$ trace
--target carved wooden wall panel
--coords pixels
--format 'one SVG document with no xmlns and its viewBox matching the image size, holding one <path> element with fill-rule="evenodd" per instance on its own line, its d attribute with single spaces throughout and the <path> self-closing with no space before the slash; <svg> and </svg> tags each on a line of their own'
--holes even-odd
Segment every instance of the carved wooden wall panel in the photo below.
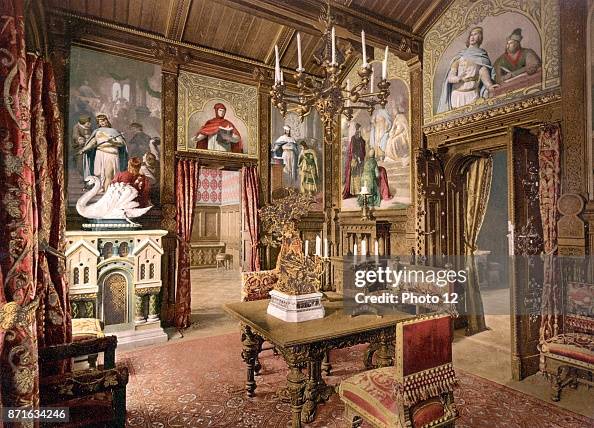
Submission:
<svg viewBox="0 0 594 428">
<path fill-rule="evenodd" d="M 240 264 L 241 230 L 241 208 L 239 204 L 233 205 L 221 206 L 220 210 L 221 222 L 220 231 L 221 229 L 220 239 L 225 245 L 225 253 L 232 257 L 232 264 L 234 268 L 238 269 Z"/>
</svg>

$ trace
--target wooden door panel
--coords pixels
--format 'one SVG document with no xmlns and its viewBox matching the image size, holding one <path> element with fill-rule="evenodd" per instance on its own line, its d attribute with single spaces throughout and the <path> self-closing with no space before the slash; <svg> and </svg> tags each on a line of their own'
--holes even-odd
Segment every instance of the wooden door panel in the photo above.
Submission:
<svg viewBox="0 0 594 428">
<path fill-rule="evenodd" d="M 512 355 L 512 377 L 516 380 L 520 380 L 538 371 L 539 353 L 537 347 L 539 339 L 540 313 L 537 296 L 543 281 L 543 265 L 539 255 L 543 252 L 542 229 L 538 192 L 538 173 L 539 169 L 538 154 L 538 138 L 528 130 L 521 128 L 513 128 L 509 153 L 511 171 L 509 183 L 512 200 L 510 215 L 513 240 L 512 272 L 511 303 Z"/>
</svg>

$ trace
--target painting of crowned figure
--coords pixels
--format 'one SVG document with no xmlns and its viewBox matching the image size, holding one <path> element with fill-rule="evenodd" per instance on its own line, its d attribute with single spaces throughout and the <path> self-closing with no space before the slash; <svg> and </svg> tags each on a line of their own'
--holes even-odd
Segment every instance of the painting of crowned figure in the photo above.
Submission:
<svg viewBox="0 0 594 428">
<path fill-rule="evenodd" d="M 158 204 L 160 196 L 161 144 L 161 70 L 159 66 L 73 46 L 71 54 L 69 113 L 68 123 L 69 135 L 67 174 L 68 180 L 68 203 L 72 206 L 84 195 L 97 199 L 104 194 L 112 183 L 119 182 L 129 171 L 130 160 L 137 170 L 138 179 L 133 181 L 143 183 L 138 195 L 144 195 L 146 206 Z M 91 176 L 98 177 L 90 187 L 91 180 L 84 180 Z"/>
<path fill-rule="evenodd" d="M 360 210 L 362 203 L 361 193 L 369 193 L 368 204 L 377 209 L 395 209 L 407 207 L 411 202 L 410 179 L 411 156 L 409 114 L 409 89 L 403 80 L 396 78 L 390 80 L 390 95 L 386 107 L 377 106 L 371 115 L 365 110 L 356 110 L 351 121 L 343 119 L 341 128 L 342 164 L 342 211 Z M 377 66 L 373 64 L 375 73 Z"/>
<path fill-rule="evenodd" d="M 323 182 L 323 132 L 319 116 L 315 110 L 302 121 L 295 113 L 287 113 L 285 119 L 276 108 L 272 105 L 271 112 L 271 134 L 270 151 L 271 173 L 271 188 L 273 199 L 276 190 L 284 188 L 294 188 L 305 194 L 312 195 L 315 200 L 311 210 L 322 210 Z"/>
<path fill-rule="evenodd" d="M 495 16 L 490 16 L 465 30 L 454 39 L 444 51 L 437 65 L 433 80 L 433 100 L 434 114 L 441 114 L 468 106 L 472 106 L 503 95 L 515 92 L 528 94 L 540 90 L 542 86 L 541 40 L 535 25 L 525 16 L 514 11 Z"/>
</svg>

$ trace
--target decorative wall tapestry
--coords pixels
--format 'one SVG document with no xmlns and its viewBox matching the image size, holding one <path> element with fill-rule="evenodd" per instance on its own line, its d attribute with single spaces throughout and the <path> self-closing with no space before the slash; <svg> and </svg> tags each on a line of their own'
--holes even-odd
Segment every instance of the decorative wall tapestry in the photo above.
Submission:
<svg viewBox="0 0 594 428">
<path fill-rule="evenodd" d="M 503 3 L 496 0 L 457 0 L 428 32 L 424 42 L 424 67 L 423 71 L 424 103 L 424 120 L 426 124 L 463 115 L 559 86 L 560 82 L 559 53 L 559 5 L 557 0 L 515 0 Z"/>
<path fill-rule="evenodd" d="M 117 173 L 126 171 L 128 158 L 137 157 L 142 161 L 141 173 L 146 176 L 150 184 L 150 201 L 153 206 L 160 203 L 161 142 L 161 66 L 76 47 L 73 47 L 71 52 L 69 117 L 68 122 L 69 135 L 68 152 L 68 203 L 73 206 L 85 190 L 84 178 L 92 174 L 100 178 L 102 186 L 101 194 L 109 185 Z"/>
<path fill-rule="evenodd" d="M 289 112 L 284 119 L 276 107 L 271 106 L 271 140 L 270 144 L 271 166 L 271 188 L 273 200 L 275 196 L 275 190 L 282 188 L 294 188 L 305 194 L 312 195 L 315 200 L 311 207 L 311 211 L 322 210 L 322 205 L 324 174 L 323 151 L 323 130 L 318 113 L 314 111 L 301 122 L 297 114 Z"/>
<path fill-rule="evenodd" d="M 186 72 L 180 72 L 178 83 L 178 150 L 197 150 L 213 152 L 226 156 L 231 155 L 246 155 L 257 156 L 258 132 L 257 126 L 258 114 L 258 106 L 257 87 L 250 86 Z"/>
<path fill-rule="evenodd" d="M 360 210 L 361 197 L 359 195 L 364 187 L 371 193 L 370 205 L 377 209 L 395 209 L 404 208 L 411 204 L 411 166 L 409 73 L 406 63 L 393 55 L 389 60 L 388 76 L 390 83 L 390 94 L 386 108 L 377 107 L 371 116 L 364 110 L 356 110 L 351 121 L 342 120 L 341 125 L 342 211 Z M 381 75 L 381 62 L 372 62 L 375 77 Z M 357 65 L 353 70 L 356 74 Z"/>
</svg>

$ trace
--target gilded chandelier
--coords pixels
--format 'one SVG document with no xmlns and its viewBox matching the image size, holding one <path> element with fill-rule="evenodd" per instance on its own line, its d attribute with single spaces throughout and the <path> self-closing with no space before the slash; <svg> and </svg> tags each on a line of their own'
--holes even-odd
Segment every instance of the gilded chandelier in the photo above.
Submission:
<svg viewBox="0 0 594 428">
<path fill-rule="evenodd" d="M 302 120 L 310 114 L 313 108 L 317 109 L 324 127 L 324 140 L 328 143 L 332 143 L 337 119 L 342 113 L 350 122 L 355 109 L 366 109 L 371 116 L 376 105 L 385 106 L 388 100 L 390 84 L 387 80 L 387 65 L 388 47 L 386 47 L 382 67 L 381 79 L 374 86 L 374 75 L 372 66 L 367 60 L 365 40 L 365 33 L 361 30 L 362 56 L 362 66 L 356 71 L 361 81 L 352 86 L 348 79 L 344 82 L 344 75 L 353 52 L 350 45 L 343 51 L 337 46 L 335 32 L 328 2 L 327 8 L 323 8 L 319 20 L 326 27 L 322 34 L 324 43 L 319 56 L 314 55 L 314 61 L 324 70 L 324 75 L 321 79 L 305 73 L 302 63 L 300 34 L 297 32 L 298 65 L 294 75 L 297 87 L 296 93 L 287 90 L 281 68 L 277 46 L 275 46 L 276 61 L 275 66 L 275 82 L 270 93 L 273 104 L 285 118 L 286 112 L 295 112 Z"/>
</svg>

